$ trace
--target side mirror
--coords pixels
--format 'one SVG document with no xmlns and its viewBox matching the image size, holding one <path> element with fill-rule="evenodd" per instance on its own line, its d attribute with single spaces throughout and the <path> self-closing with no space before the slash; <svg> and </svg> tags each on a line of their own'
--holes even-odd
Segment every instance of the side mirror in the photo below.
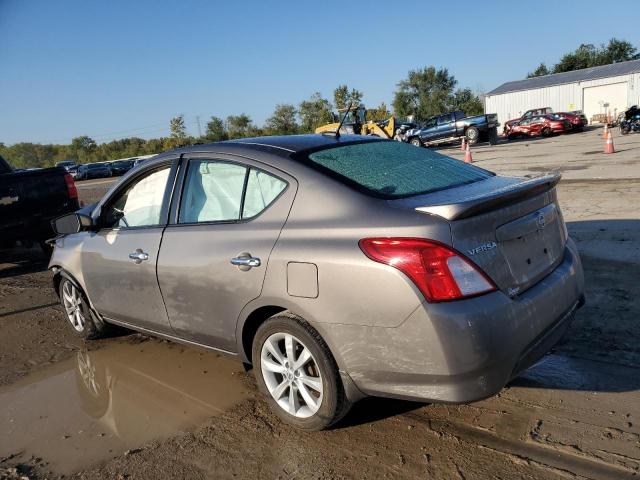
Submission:
<svg viewBox="0 0 640 480">
<path fill-rule="evenodd" d="M 88 230 L 92 228 L 93 224 L 92 218 L 86 215 L 78 213 L 71 213 L 58 218 L 52 221 L 52 226 L 55 233 L 59 235 L 67 235 L 77 233 L 84 230 Z"/>
</svg>

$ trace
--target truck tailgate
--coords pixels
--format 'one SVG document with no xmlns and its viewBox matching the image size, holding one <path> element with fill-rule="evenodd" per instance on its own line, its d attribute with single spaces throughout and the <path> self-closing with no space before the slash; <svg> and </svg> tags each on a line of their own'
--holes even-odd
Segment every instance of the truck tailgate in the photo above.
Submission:
<svg viewBox="0 0 640 480">
<path fill-rule="evenodd" d="M 0 175 L 0 226 L 4 231 L 26 224 L 35 224 L 46 222 L 52 218 L 65 212 L 71 211 L 77 208 L 77 199 L 70 199 L 65 179 L 66 171 L 61 168 L 51 168 L 40 170 L 13 172 Z"/>
</svg>

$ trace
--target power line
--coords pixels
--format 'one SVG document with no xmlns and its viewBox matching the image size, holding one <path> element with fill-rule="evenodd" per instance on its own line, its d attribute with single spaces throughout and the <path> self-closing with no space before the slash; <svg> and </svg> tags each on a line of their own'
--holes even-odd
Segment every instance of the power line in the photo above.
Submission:
<svg viewBox="0 0 640 480">
<path fill-rule="evenodd" d="M 129 138 L 136 135 L 134 134 L 143 135 L 154 133 L 165 132 L 169 133 L 170 128 L 167 121 L 143 127 L 139 127 L 123 130 L 99 134 L 94 134 L 86 135 L 95 140 L 104 143 L 123 138 Z M 38 142 L 44 144 L 61 144 L 71 143 L 72 138 L 66 137 L 68 138 Z M 196 121 L 185 122 L 185 125 L 197 126 L 201 137 L 201 128 L 199 119 L 199 115 Z M 162 128 L 153 128 L 162 126 Z"/>
</svg>

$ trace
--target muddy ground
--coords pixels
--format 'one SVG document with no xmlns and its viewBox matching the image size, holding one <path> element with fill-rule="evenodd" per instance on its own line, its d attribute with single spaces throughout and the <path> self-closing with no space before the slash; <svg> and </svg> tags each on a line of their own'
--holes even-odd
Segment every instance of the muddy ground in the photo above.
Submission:
<svg viewBox="0 0 640 480">
<path fill-rule="evenodd" d="M 598 129 L 580 134 L 475 149 L 474 156 L 479 165 L 499 172 L 523 174 L 560 168 L 565 176 L 558 191 L 570 234 L 577 242 L 584 262 L 588 303 L 578 313 L 564 343 L 493 398 L 467 405 L 429 405 L 380 399 L 365 399 L 332 431 L 302 434 L 278 422 L 258 396 L 251 375 L 237 362 L 210 353 L 136 335 L 121 335 L 85 345 L 68 332 L 51 286 L 45 258 L 36 250 L 18 249 L 0 253 L 0 478 L 213 478 L 413 478 L 480 479 L 630 478 L 640 476 L 640 245 L 640 135 L 630 135 L 616 144 L 620 154 L 605 156 L 597 152 L 603 147 Z M 89 203 L 104 192 L 109 182 L 80 182 L 80 195 Z M 460 155 L 453 148 L 445 152 Z"/>
</svg>

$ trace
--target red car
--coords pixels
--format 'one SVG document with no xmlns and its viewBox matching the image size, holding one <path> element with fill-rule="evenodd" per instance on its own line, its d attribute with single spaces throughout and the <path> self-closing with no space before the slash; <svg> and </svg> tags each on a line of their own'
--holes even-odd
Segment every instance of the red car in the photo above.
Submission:
<svg viewBox="0 0 640 480">
<path fill-rule="evenodd" d="M 525 119 L 517 123 L 512 125 L 507 135 L 508 139 L 512 139 L 521 136 L 527 136 L 531 137 L 538 136 L 548 136 L 554 133 L 564 133 L 572 130 L 572 124 L 568 119 L 562 118 L 555 113 L 554 115 L 540 115 Z"/>
<path fill-rule="evenodd" d="M 572 126 L 572 131 L 582 131 L 588 123 L 587 117 L 580 111 L 573 112 L 563 112 L 554 114 L 562 118 L 569 120 Z"/>
<path fill-rule="evenodd" d="M 571 130 L 580 131 L 589 123 L 586 117 L 581 111 L 567 112 L 562 112 L 554 113 L 552 107 L 542 107 L 540 108 L 532 109 L 525 112 L 520 118 L 509 120 L 504 124 L 504 134 L 508 136 L 512 127 L 520 123 L 524 120 L 541 115 L 552 115 L 557 116 L 561 119 L 567 119 L 571 124 Z"/>
<path fill-rule="evenodd" d="M 521 117 L 506 121 L 503 128 L 504 134 L 508 136 L 510 131 L 513 126 L 518 124 L 523 121 L 531 118 L 535 116 L 544 115 L 553 113 L 553 109 L 550 107 L 543 107 L 529 110 L 524 113 Z"/>
</svg>

